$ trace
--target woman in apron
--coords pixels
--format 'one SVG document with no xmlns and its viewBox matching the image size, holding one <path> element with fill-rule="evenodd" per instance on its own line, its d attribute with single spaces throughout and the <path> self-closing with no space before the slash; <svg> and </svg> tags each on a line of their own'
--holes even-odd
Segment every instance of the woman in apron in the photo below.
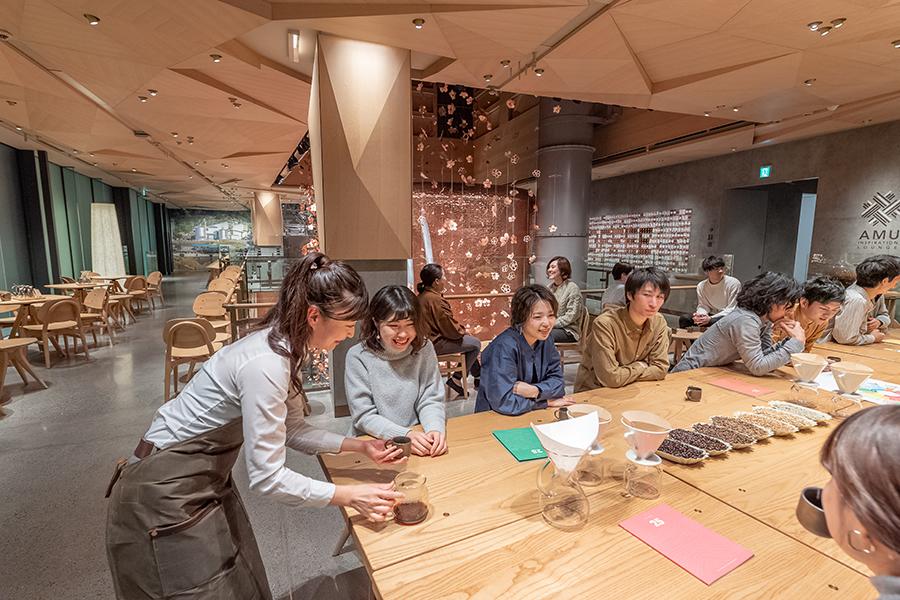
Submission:
<svg viewBox="0 0 900 600">
<path fill-rule="evenodd" d="M 354 333 L 355 322 L 365 314 L 368 298 L 363 282 L 350 266 L 313 252 L 294 266 L 285 278 L 278 302 L 255 332 L 215 353 L 176 398 L 160 407 L 129 461 L 120 461 L 110 486 L 107 531 L 107 554 L 118 599 L 271 599 L 271 592 L 250 523 L 230 473 L 243 443 L 251 489 L 293 506 L 351 506 L 372 521 L 384 521 L 400 494 L 392 490 L 392 484 L 339 486 L 309 478 L 285 467 L 286 446 L 307 453 L 352 451 L 363 454 L 378 463 L 398 461 L 401 448 L 386 449 L 383 440 L 362 441 L 318 429 L 304 422 L 301 398 L 288 392 L 302 389 L 300 367 L 313 350 L 329 350 Z"/>
</svg>

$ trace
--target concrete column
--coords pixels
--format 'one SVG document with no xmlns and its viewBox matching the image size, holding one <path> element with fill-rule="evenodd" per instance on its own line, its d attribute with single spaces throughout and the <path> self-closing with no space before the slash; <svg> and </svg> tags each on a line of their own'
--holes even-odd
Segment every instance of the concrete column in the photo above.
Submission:
<svg viewBox="0 0 900 600">
<path fill-rule="evenodd" d="M 411 257 L 412 237 L 412 157 L 410 51 L 321 34 L 317 38 L 309 119 L 311 152 L 320 244 L 324 252 L 334 259 L 342 259 L 353 265 L 364 279 L 371 297 L 384 284 L 406 284 L 406 260 Z M 343 378 L 346 351 L 354 341 L 341 344 L 330 356 L 330 375 L 336 415 L 347 415 Z"/>
<path fill-rule="evenodd" d="M 280 200 L 276 193 L 267 191 L 256 192 L 251 207 L 251 218 L 253 242 L 258 246 L 282 246 L 283 228 Z"/>
<path fill-rule="evenodd" d="M 595 119 L 591 118 L 592 104 L 542 98 L 540 108 L 538 166 L 542 176 L 538 179 L 537 194 L 538 212 L 536 221 L 540 228 L 536 233 L 536 258 L 532 272 L 535 282 L 546 283 L 546 267 L 549 259 L 556 255 L 565 256 L 572 263 L 572 280 L 584 288 L 586 281 L 587 231 L 587 209 L 590 197 L 592 160 L 594 149 L 592 144 Z M 559 113 L 553 111 L 556 106 L 560 107 Z"/>
</svg>

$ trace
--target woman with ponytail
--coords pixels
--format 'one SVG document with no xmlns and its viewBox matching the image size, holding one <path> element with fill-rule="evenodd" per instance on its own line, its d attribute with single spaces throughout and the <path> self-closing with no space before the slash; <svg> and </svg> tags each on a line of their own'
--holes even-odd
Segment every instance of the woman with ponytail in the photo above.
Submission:
<svg viewBox="0 0 900 600">
<path fill-rule="evenodd" d="M 481 341 L 466 333 L 465 327 L 456 321 L 449 303 L 442 295 L 445 284 L 443 269 L 440 265 L 431 263 L 425 265 L 420 272 L 420 281 L 417 287 L 420 309 L 422 313 L 424 334 L 432 341 L 435 350 L 438 355 L 458 353 L 464 353 L 467 371 L 475 378 L 475 388 L 479 386 L 480 372 L 481 368 L 478 359 L 481 348 Z M 461 377 L 457 371 L 447 379 L 446 385 L 460 395 L 464 393 L 459 381 Z"/>
<path fill-rule="evenodd" d="M 312 454 L 324 452 L 358 452 L 379 463 L 399 461 L 400 448 L 386 449 L 383 441 L 348 438 L 306 424 L 298 392 L 302 389 L 300 368 L 315 350 L 330 350 L 354 334 L 355 324 L 366 312 L 368 297 L 364 284 L 352 267 L 313 252 L 294 265 L 285 278 L 278 302 L 255 332 L 215 353 L 176 398 L 160 407 L 129 461 L 120 461 L 108 490 L 107 551 L 117 598 L 268 599 L 272 596 L 250 523 L 232 479 L 231 470 L 243 445 L 250 489 L 292 506 L 350 506 L 372 521 L 385 521 L 399 495 L 390 484 L 337 486 L 305 476 L 286 467 L 286 447 Z"/>
</svg>

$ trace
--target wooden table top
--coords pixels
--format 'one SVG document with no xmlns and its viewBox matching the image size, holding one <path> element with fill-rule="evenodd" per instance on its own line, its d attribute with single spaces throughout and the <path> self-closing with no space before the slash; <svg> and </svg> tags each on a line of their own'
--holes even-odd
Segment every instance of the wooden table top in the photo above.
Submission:
<svg viewBox="0 0 900 600">
<path fill-rule="evenodd" d="M 591 496 L 591 512 L 587 526 L 576 532 L 561 532 L 547 525 L 539 515 L 521 519 L 490 532 L 473 535 L 412 559 L 373 572 L 373 581 L 382 599 L 479 599 L 616 598 L 665 599 L 738 598 L 875 598 L 874 590 L 862 575 L 673 477 L 664 474 L 660 500 L 624 498 L 617 487 Z M 711 585 L 706 585 L 618 526 L 619 522 L 659 504 L 663 502 L 753 552 L 755 557 Z"/>
<path fill-rule="evenodd" d="M 52 294 L 44 294 L 38 297 L 27 297 L 29 298 L 14 297 L 10 300 L 6 301 L 0 301 L 0 308 L 7 308 L 46 302 L 46 301 L 58 299 L 67 299 L 71 296 Z"/>
<path fill-rule="evenodd" d="M 62 290 L 78 290 L 91 289 L 99 287 L 104 287 L 108 284 L 101 282 L 77 282 L 75 283 L 46 284 L 44 287 L 51 289 Z"/>
<path fill-rule="evenodd" d="M 865 358 L 892 361 L 900 361 L 900 344 L 894 342 L 900 342 L 900 333 L 896 329 L 892 330 L 888 329 L 886 340 L 895 340 L 890 342 L 886 341 L 873 344 L 858 346 L 839 344 L 834 342 L 816 343 L 814 348 L 826 351 L 830 353 L 837 352 Z"/>
<path fill-rule="evenodd" d="M 553 593 L 603 597 L 595 591 L 608 584 L 620 592 L 637 580 L 666 589 L 646 597 L 698 597 L 698 590 L 715 589 L 715 597 L 730 597 L 740 590 L 761 590 L 748 597 L 776 597 L 781 586 L 791 589 L 801 581 L 812 590 L 830 581 L 842 591 L 853 588 L 855 597 L 875 596 L 865 579 L 866 567 L 844 555 L 833 540 L 814 537 L 797 524 L 793 514 L 802 487 L 822 484 L 829 478 L 818 462 L 818 450 L 836 423 L 782 438 L 774 438 L 691 467 L 663 461 L 664 471 L 683 482 L 666 486 L 677 491 L 686 484 L 691 493 L 702 496 L 724 525 L 704 520 L 684 506 L 681 492 L 670 494 L 665 490 L 659 499 L 641 506 L 669 503 L 726 536 L 753 549 L 758 556 L 710 589 L 616 526 L 638 502 L 621 498 L 625 445 L 619 420 L 623 410 L 642 409 L 657 413 L 679 428 L 715 415 L 728 415 L 774 399 L 788 400 L 794 371 L 788 367 L 761 379 L 730 369 L 710 368 L 669 375 L 666 380 L 580 393 L 577 400 L 601 405 L 611 412 L 614 420 L 604 429 L 603 438 L 611 475 L 598 489 L 584 488 L 596 508 L 586 528 L 575 534 L 556 531 L 541 519 L 535 480 L 542 461 L 517 463 L 491 435 L 491 431 L 553 420 L 549 409 L 513 417 L 484 412 L 448 420 L 449 454 L 436 458 L 412 457 L 406 468 L 426 475 L 432 511 L 424 524 L 408 527 L 391 523 L 374 525 L 353 514 L 350 527 L 365 562 L 383 598 L 431 597 L 428 588 L 441 591 L 433 597 L 532 597 L 552 597 Z M 336 484 L 391 480 L 396 471 L 378 468 L 357 455 L 322 456 L 323 469 Z M 774 390 L 758 399 L 711 385 L 710 381 L 723 375 L 743 379 Z M 876 377 L 900 382 L 900 375 L 882 359 L 858 358 L 876 369 Z M 684 388 L 690 384 L 703 388 L 702 402 L 684 401 Z M 604 558 L 603 573 L 610 577 L 577 576 Z M 625 548 L 636 545 L 633 567 Z M 803 563 L 817 575 L 809 578 Z M 552 565 L 552 577 L 542 569 Z M 656 575 L 641 577 L 648 569 Z"/>
</svg>

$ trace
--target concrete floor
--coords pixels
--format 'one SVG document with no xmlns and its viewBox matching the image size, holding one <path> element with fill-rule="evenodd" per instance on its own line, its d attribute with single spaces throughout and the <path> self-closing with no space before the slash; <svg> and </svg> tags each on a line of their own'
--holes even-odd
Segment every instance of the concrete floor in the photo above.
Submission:
<svg viewBox="0 0 900 600">
<path fill-rule="evenodd" d="M 163 392 L 164 349 L 160 330 L 167 319 L 190 316 L 192 299 L 205 287 L 205 274 L 168 277 L 164 285 L 168 306 L 138 317 L 138 322 L 119 334 L 115 345 L 92 349 L 90 362 L 82 357 L 55 360 L 51 370 L 43 369 L 40 355 L 33 351 L 29 359 L 50 388 L 44 391 L 34 384 L 25 389 L 10 368 L 0 404 L 0 580 L 0 598 L 17 600 L 110 598 L 114 597 L 105 554 L 105 489 L 117 458 L 129 456 L 160 403 Z M 241 456 L 233 473 L 249 512 L 275 597 L 303 600 L 356 599 L 369 597 L 369 579 L 353 549 L 333 559 L 331 553 L 344 525 L 339 509 L 291 509 L 249 492 L 245 467 Z M 334 419 L 329 391 L 310 394 L 313 424 L 342 434 L 348 430 L 348 418 Z M 289 451 L 288 466 L 311 477 L 324 478 L 315 458 Z M 475 395 L 468 399 L 448 402 L 448 417 L 472 413 Z M 576 366 L 571 365 L 565 370 L 570 392 Z"/>
</svg>

